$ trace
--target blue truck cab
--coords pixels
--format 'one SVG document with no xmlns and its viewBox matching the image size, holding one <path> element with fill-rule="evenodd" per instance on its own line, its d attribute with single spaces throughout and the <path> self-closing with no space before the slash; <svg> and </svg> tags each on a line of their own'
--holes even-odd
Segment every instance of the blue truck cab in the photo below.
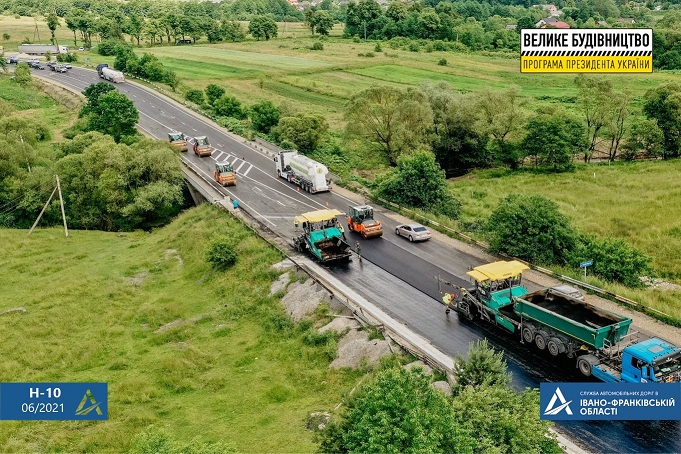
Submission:
<svg viewBox="0 0 681 454">
<path fill-rule="evenodd" d="M 681 348 L 672 345 L 658 338 L 652 338 L 627 346 L 622 350 L 621 363 L 615 364 L 604 361 L 599 364 L 592 364 L 592 372 L 595 377 L 605 382 L 622 382 L 635 383 L 658 382 L 681 382 Z M 620 361 L 616 356 L 615 360 Z"/>
</svg>

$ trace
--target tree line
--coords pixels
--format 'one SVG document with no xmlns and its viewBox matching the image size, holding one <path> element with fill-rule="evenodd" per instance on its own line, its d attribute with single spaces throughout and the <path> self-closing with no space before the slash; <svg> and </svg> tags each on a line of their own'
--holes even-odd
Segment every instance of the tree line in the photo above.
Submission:
<svg viewBox="0 0 681 454">
<path fill-rule="evenodd" d="M 15 228 L 29 228 L 42 208 L 54 186 L 54 176 L 59 174 L 69 226 L 76 229 L 96 229 L 110 231 L 147 229 L 166 224 L 185 206 L 184 179 L 176 154 L 167 143 L 143 138 L 134 129 L 139 115 L 132 102 L 109 84 L 99 83 L 88 87 L 84 92 L 88 101 L 82 108 L 79 121 L 63 134 L 69 138 L 51 148 L 45 145 L 53 138 L 49 128 L 40 122 L 15 113 L 9 103 L 0 100 L 0 226 Z M 60 205 L 52 203 L 41 220 L 43 225 L 58 225 L 61 221 Z M 16 90 L 35 90 L 30 81 L 21 82 L 26 86 Z"/>
</svg>

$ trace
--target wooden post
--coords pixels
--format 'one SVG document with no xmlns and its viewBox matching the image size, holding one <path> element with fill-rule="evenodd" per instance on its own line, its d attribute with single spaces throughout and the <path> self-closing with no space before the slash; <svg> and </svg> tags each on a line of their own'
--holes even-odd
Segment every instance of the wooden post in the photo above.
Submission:
<svg viewBox="0 0 681 454">
<path fill-rule="evenodd" d="M 61 189 L 60 188 L 60 181 L 58 175 L 56 176 L 57 186 L 57 187 L 59 194 L 61 209 L 62 214 L 65 233 L 65 236 L 68 237 L 68 233 L 67 222 L 66 222 L 64 206 Z"/>
<path fill-rule="evenodd" d="M 34 229 L 37 225 L 47 207 L 52 199 L 52 198 L 57 190 L 57 187 L 55 187 L 52 193 L 37 218 L 30 230 L 28 234 L 29 235 L 31 234 Z"/>
</svg>

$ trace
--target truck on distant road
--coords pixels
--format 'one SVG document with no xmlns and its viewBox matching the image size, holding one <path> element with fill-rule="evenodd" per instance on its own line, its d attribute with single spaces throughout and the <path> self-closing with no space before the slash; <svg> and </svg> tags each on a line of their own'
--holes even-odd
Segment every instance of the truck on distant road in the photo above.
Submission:
<svg viewBox="0 0 681 454">
<path fill-rule="evenodd" d="M 115 70 L 108 67 L 108 64 L 98 64 L 97 67 L 97 71 L 100 78 L 116 83 L 125 82 L 125 78 L 124 74 L 120 71 Z"/>
<path fill-rule="evenodd" d="M 331 190 L 331 182 L 327 179 L 328 169 L 324 165 L 298 153 L 295 149 L 288 151 L 280 151 L 274 159 L 277 175 L 298 186 L 305 191 L 313 193 Z"/>
<path fill-rule="evenodd" d="M 474 287 L 469 289 L 457 287 L 459 295 L 446 294 L 444 300 L 448 312 L 452 308 L 470 320 L 477 318 L 515 334 L 520 342 L 531 344 L 553 356 L 565 354 L 570 358 L 576 358 L 576 366 L 584 376 L 593 376 L 605 382 L 681 382 L 681 348 L 657 338 L 639 341 L 636 333 L 628 333 L 632 322 L 631 318 L 600 309 L 584 301 L 552 289 L 545 289 L 531 293 L 521 284 L 522 272 L 529 267 L 518 261 L 500 261 L 476 267 L 466 273 L 474 280 Z"/>
<path fill-rule="evenodd" d="M 293 246 L 299 252 L 303 252 L 307 249 L 320 262 L 325 263 L 337 261 L 350 260 L 351 254 L 350 246 L 346 243 L 343 233 L 339 228 L 340 224 L 336 217 L 343 214 L 337 210 L 319 210 L 302 214 L 294 219 L 294 224 L 296 228 L 301 228 L 303 232 L 293 238 Z"/>
</svg>

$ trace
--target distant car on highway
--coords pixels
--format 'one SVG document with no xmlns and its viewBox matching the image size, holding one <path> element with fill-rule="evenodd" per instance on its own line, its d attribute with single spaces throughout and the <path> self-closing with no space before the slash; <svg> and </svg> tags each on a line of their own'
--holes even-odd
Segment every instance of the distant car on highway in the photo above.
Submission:
<svg viewBox="0 0 681 454">
<path fill-rule="evenodd" d="M 53 69 L 57 72 L 61 73 L 65 73 L 69 70 L 68 69 L 66 66 L 62 65 L 58 65 Z"/>
<path fill-rule="evenodd" d="M 72 65 L 70 63 L 66 63 L 62 65 L 67 69 L 72 69 Z"/>
<path fill-rule="evenodd" d="M 79 47 L 78 51 L 79 50 L 80 51 L 84 51 L 84 47 Z"/>
<path fill-rule="evenodd" d="M 35 67 L 40 70 L 44 70 L 46 69 L 46 65 L 42 63 L 40 63 L 36 66 Z"/>
<path fill-rule="evenodd" d="M 398 236 L 402 236 L 408 238 L 410 242 L 419 241 L 425 241 L 431 238 L 431 233 L 426 227 L 422 225 L 417 223 L 407 224 L 400 225 L 396 227 L 395 232 Z"/>
<path fill-rule="evenodd" d="M 16 57 L 9 57 L 7 60 L 8 63 L 11 64 L 17 64 L 19 63 L 19 59 Z"/>
</svg>

